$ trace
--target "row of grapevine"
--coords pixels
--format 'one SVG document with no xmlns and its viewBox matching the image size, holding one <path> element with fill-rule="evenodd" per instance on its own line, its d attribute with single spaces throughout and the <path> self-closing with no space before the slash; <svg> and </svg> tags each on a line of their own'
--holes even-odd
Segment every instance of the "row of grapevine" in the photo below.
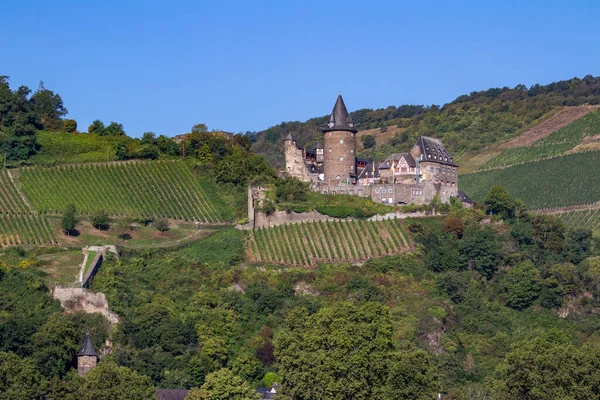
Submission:
<svg viewBox="0 0 600 400">
<path fill-rule="evenodd" d="M 529 208 L 537 208 L 560 207 L 592 203 L 600 200 L 600 151 L 595 151 L 572 154 L 559 157 L 517 165 L 505 168 L 459 175 L 459 188 L 467 193 L 473 200 L 482 201 L 492 186 L 502 186 L 509 190 L 512 195 L 523 200 Z"/>
<path fill-rule="evenodd" d="M 532 146 L 507 149 L 485 163 L 479 169 L 484 169 L 496 167 L 513 165 L 560 155 L 573 148 L 579 144 L 585 137 L 599 135 L 600 133 L 600 110 L 590 113 L 566 126 L 554 132 L 537 142 Z"/>
<path fill-rule="evenodd" d="M 248 255 L 252 261 L 282 263 L 280 264 L 311 266 L 318 262 L 353 261 L 359 261 L 382 256 L 401 253 L 411 248 L 411 242 L 401 221 L 396 219 L 375 222 L 363 221 L 320 221 L 281 225 L 271 228 L 258 228 L 252 231 L 246 245 Z"/>
<path fill-rule="evenodd" d="M 43 216 L 28 214 L 0 213 L 0 247 L 4 247 L 18 245 L 27 245 L 58 244 L 47 221 Z"/>
<path fill-rule="evenodd" d="M 0 171 L 0 212 L 26 213 L 30 212 L 30 208 L 23 199 L 11 179 L 7 170 L 2 168 Z"/>
<path fill-rule="evenodd" d="M 590 229 L 596 231 L 600 231 L 600 209 L 594 209 L 592 210 L 576 211 L 572 211 L 559 214 L 558 215 L 564 222 L 567 226 L 571 228 L 575 228 Z"/>
<path fill-rule="evenodd" d="M 178 219 L 192 221 L 217 222 L 221 219 L 216 209 L 207 198 L 202 186 L 182 161 L 150 161 L 146 162 L 132 162 L 97 164 L 66 165 L 48 168 L 38 167 L 23 168 L 19 177 L 22 189 L 37 210 L 44 212 L 62 212 L 68 204 L 73 204 L 80 212 L 89 213 L 99 210 L 104 210 L 114 215 L 142 216 Z"/>
</svg>

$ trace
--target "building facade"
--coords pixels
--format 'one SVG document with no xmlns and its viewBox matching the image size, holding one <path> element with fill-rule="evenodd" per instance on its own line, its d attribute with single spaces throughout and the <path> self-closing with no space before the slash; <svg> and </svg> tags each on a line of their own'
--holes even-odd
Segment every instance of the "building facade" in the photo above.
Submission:
<svg viewBox="0 0 600 400">
<path fill-rule="evenodd" d="M 444 204 L 458 195 L 458 167 L 439 139 L 423 136 L 419 137 L 409 153 L 392 154 L 379 163 L 369 160 L 356 157 L 356 128 L 340 94 L 326 126 L 322 128 L 323 138 L 323 146 L 317 145 L 315 149 L 305 149 L 297 145 L 291 134 L 286 137 L 285 148 L 286 174 L 311 184 L 311 189 L 316 192 L 335 194 L 345 194 L 369 197 L 378 202 L 390 204 L 428 204 L 437 195 Z"/>
</svg>

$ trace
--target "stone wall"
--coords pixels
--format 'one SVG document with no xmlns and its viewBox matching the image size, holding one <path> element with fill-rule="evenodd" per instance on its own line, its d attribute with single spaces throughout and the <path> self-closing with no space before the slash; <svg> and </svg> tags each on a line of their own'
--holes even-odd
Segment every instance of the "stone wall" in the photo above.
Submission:
<svg viewBox="0 0 600 400">
<path fill-rule="evenodd" d="M 87 313 L 95 313 L 97 312 L 103 314 L 111 323 L 115 324 L 119 322 L 119 318 L 118 315 L 110 311 L 108 303 L 104 294 L 102 293 L 92 293 L 83 288 L 74 288 L 58 287 L 59 286 L 53 288 L 52 293 L 54 298 L 59 300 L 62 306 L 67 312 L 71 312 L 79 310 L 84 311 Z"/>
<path fill-rule="evenodd" d="M 294 177 L 304 182 L 311 182 L 311 175 L 306 165 L 304 150 L 298 147 L 295 141 L 291 140 L 286 140 L 284 143 L 284 147 L 286 172 L 289 176 Z"/>
</svg>

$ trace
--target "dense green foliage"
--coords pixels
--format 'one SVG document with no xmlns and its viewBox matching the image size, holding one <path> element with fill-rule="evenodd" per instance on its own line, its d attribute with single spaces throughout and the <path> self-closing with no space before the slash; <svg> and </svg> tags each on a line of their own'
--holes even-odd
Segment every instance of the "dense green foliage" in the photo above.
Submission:
<svg viewBox="0 0 600 400">
<path fill-rule="evenodd" d="M 441 138 L 448 150 L 456 158 L 467 151 L 476 151 L 514 136 L 533 124 L 557 106 L 588 104 L 598 104 L 600 100 L 600 78 L 588 75 L 582 79 L 576 78 L 544 85 L 537 84 L 528 88 L 523 85 L 518 85 L 513 88 L 494 88 L 457 97 L 454 101 L 441 107 L 434 105 L 428 107 L 419 105 L 390 106 L 384 109 L 363 109 L 352 112 L 351 116 L 359 129 L 384 128 L 390 126 L 398 126 L 398 133 L 387 143 L 364 151 L 358 155 L 379 160 L 392 153 L 406 151 L 412 146 L 419 134 Z M 327 122 L 327 116 L 310 119 L 305 122 L 285 122 L 254 134 L 252 149 L 256 152 L 263 155 L 274 165 L 282 166 L 284 160 L 281 150 L 285 136 L 290 132 L 299 145 L 306 148 L 313 148 L 317 142 L 323 142 L 319 128 Z"/>
<path fill-rule="evenodd" d="M 207 375 L 205 383 L 199 388 L 192 389 L 186 397 L 186 400 L 258 400 L 261 398 L 250 385 L 238 376 L 232 373 L 230 370 L 224 368 Z"/>
<path fill-rule="evenodd" d="M 589 152 L 572 154 L 545 160 L 512 166 L 502 169 L 489 170 L 470 174 L 463 174 L 459 176 L 459 188 L 469 194 L 474 201 L 483 201 L 489 190 L 494 186 L 503 186 L 514 196 L 524 201 L 531 208 L 538 208 L 555 207 L 586 204 L 597 202 L 600 198 L 600 185 L 592 184 L 600 181 L 600 168 L 594 167 L 600 165 L 600 152 L 596 151 Z"/>
<path fill-rule="evenodd" d="M 259 228 L 252 231 L 246 245 L 251 260 L 257 262 L 271 262 L 292 265 L 314 265 L 318 262 L 329 261 L 356 261 L 365 260 L 370 258 L 402 253 L 410 249 L 411 242 L 402 223 L 396 219 L 391 219 L 384 221 L 375 222 L 361 221 L 323 221 L 283 225 L 271 228 Z"/>
<path fill-rule="evenodd" d="M 192 174 L 186 164 L 180 161 L 167 161 L 163 162 L 136 162 L 55 167 L 48 168 L 34 167 L 21 169 L 20 179 L 23 190 L 37 210 L 45 212 L 61 212 L 69 204 L 73 204 L 81 213 L 92 213 L 102 208 L 113 215 L 126 215 L 136 217 L 146 216 L 165 217 L 193 221 L 216 222 L 222 220 L 215 206 L 207 199 L 204 189 L 200 183 Z"/>
<path fill-rule="evenodd" d="M 538 141 L 532 146 L 513 148 L 505 150 L 481 166 L 482 169 L 505 166 L 538 160 L 563 154 L 569 150 L 580 144 L 583 139 L 600 134 L 600 111 L 596 111 L 588 114 L 563 128 L 556 131 Z"/>
</svg>

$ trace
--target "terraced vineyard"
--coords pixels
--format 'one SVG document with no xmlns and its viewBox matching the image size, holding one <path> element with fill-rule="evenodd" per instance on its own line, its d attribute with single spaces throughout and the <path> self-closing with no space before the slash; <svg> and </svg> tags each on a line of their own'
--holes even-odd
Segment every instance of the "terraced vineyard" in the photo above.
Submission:
<svg viewBox="0 0 600 400">
<path fill-rule="evenodd" d="M 246 245 L 248 257 L 251 261 L 260 262 L 270 262 L 291 265 L 309 266 L 314 265 L 318 262 L 351 261 L 360 261 L 375 257 L 401 253 L 410 249 L 412 243 L 401 221 L 396 219 L 375 222 L 363 221 L 320 221 L 304 223 L 282 225 L 271 228 L 259 228 L 252 231 Z"/>
<path fill-rule="evenodd" d="M 600 110 L 592 112 L 543 138 L 531 146 L 511 148 L 503 151 L 480 167 L 482 169 L 497 167 L 506 166 L 543 159 L 560 155 L 580 144 L 587 137 L 600 135 Z"/>
<path fill-rule="evenodd" d="M 15 186 L 9 175 L 7 170 L 3 169 L 0 172 L 0 247 L 4 247 L 18 245 L 27 245 L 58 244 L 47 221 L 43 216 L 34 215 L 29 206 L 25 201 Z"/>
<path fill-rule="evenodd" d="M 39 215 L 27 214 L 0 213 L 0 246 L 3 247 L 26 244 L 27 245 L 50 245 L 59 243 L 54 237 L 52 231 L 45 218 Z"/>
<path fill-rule="evenodd" d="M 483 171 L 470 174 L 463 174 L 459 176 L 459 187 L 473 199 L 482 202 L 490 189 L 494 185 L 504 186 L 513 195 L 523 200 L 529 208 L 560 207 L 593 203 L 600 200 L 600 151 L 592 151 L 591 152 L 579 153 L 517 165 L 501 169 Z"/>
<path fill-rule="evenodd" d="M 30 167 L 22 169 L 20 179 L 23 191 L 36 209 L 43 212 L 60 213 L 71 203 L 81 212 L 90 213 L 99 210 L 103 210 L 117 216 L 124 215 L 135 217 L 150 216 L 191 221 L 218 222 L 221 218 L 215 206 L 209 201 L 201 184 L 192 174 L 186 164 L 180 161 L 149 161 L 145 162 L 120 162 L 97 164 L 66 165 L 48 168 L 38 167 Z"/>
<path fill-rule="evenodd" d="M 558 215 L 564 222 L 566 226 L 573 228 L 577 228 L 590 229 L 596 231 L 600 231 L 600 209 L 592 209 L 594 210 L 576 211 L 572 211 L 564 213 L 558 214 Z"/>
</svg>

